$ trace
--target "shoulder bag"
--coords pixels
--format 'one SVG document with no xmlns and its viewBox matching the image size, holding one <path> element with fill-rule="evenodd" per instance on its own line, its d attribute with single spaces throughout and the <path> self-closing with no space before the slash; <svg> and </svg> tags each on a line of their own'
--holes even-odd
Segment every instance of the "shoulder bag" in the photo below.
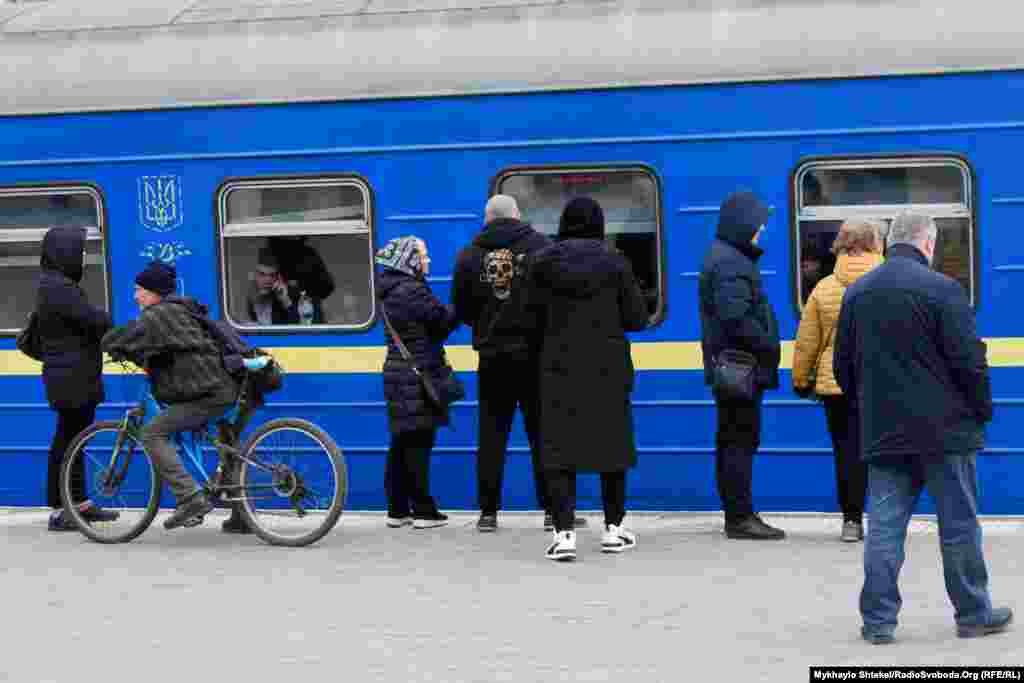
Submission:
<svg viewBox="0 0 1024 683">
<path fill-rule="evenodd" d="M 744 351 L 732 349 L 725 349 L 714 360 L 712 389 L 715 396 L 721 400 L 738 400 L 753 401 L 756 393 L 756 379 L 757 361 L 753 355 Z"/>
<path fill-rule="evenodd" d="M 392 325 L 382 305 L 381 314 L 385 326 L 395 342 L 403 359 L 407 362 L 423 388 L 430 402 L 437 408 L 443 412 L 447 412 L 450 405 L 455 402 L 465 398 L 466 393 L 464 385 L 444 358 L 445 372 L 440 382 L 436 384 L 431 377 L 417 366 L 411 354 Z"/>
</svg>

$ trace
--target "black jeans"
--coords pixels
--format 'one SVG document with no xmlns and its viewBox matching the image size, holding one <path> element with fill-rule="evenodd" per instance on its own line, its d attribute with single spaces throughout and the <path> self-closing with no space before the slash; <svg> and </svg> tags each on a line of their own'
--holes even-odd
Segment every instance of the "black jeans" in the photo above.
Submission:
<svg viewBox="0 0 1024 683">
<path fill-rule="evenodd" d="M 61 469 L 68 446 L 78 434 L 94 422 L 97 404 L 89 404 L 78 408 L 57 410 L 57 423 L 48 457 L 48 484 L 47 501 L 49 508 L 58 509 L 62 507 L 59 484 Z M 84 478 L 84 461 L 80 458 L 72 465 L 71 478 L 71 487 L 73 502 L 78 503 L 87 500 Z"/>
<path fill-rule="evenodd" d="M 823 401 L 828 427 L 833 444 L 838 500 L 845 521 L 862 522 L 867 486 L 867 464 L 861 459 L 859 427 L 855 404 L 847 399 L 846 395 L 824 396 Z"/>
<path fill-rule="evenodd" d="M 385 466 L 385 489 L 388 500 L 388 517 L 401 518 L 409 516 L 410 512 L 417 517 L 429 517 L 437 512 L 436 504 L 429 492 L 429 460 L 436 436 L 436 429 L 423 429 L 393 434 Z"/>
<path fill-rule="evenodd" d="M 576 498 L 576 489 L 577 473 L 573 470 L 550 470 L 546 473 L 550 492 L 554 525 L 557 531 L 568 531 L 574 529 Z M 605 525 L 621 525 L 625 515 L 625 501 L 626 471 L 619 472 L 605 472 L 600 474 L 602 498 Z"/>
<path fill-rule="evenodd" d="M 500 508 L 507 444 L 517 405 L 522 409 L 524 425 L 530 446 L 536 496 L 539 507 L 546 511 L 550 509 L 545 473 L 540 464 L 538 368 L 536 359 L 524 360 L 493 359 L 481 359 L 478 370 L 479 423 L 477 456 L 478 502 L 482 514 L 496 514 Z"/>
<path fill-rule="evenodd" d="M 763 393 L 759 390 L 753 401 L 716 400 L 717 423 L 716 446 L 716 482 L 727 524 L 736 523 L 753 514 L 752 483 L 753 457 L 760 443 L 761 418 Z"/>
</svg>

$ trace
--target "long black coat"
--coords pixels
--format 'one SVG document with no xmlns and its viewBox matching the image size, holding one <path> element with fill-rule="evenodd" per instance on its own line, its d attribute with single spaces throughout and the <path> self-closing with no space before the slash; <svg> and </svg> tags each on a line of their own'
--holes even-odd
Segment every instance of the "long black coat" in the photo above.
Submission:
<svg viewBox="0 0 1024 683">
<path fill-rule="evenodd" d="M 634 381 L 634 370 L 626 331 L 643 330 L 648 318 L 646 303 L 634 277 L 629 261 L 599 240 L 569 238 L 537 253 L 530 276 L 530 302 L 541 322 L 540 373 L 542 464 L 547 469 L 611 472 L 624 471 L 637 463 L 630 398 Z"/>
<path fill-rule="evenodd" d="M 392 269 L 385 269 L 377 276 L 377 288 L 380 301 L 392 324 L 412 356 L 418 368 L 432 377 L 437 384 L 449 370 L 444 362 L 443 342 L 458 325 L 454 307 L 442 304 L 423 280 Z M 384 395 L 388 405 L 389 429 L 392 434 L 425 429 L 433 429 L 450 423 L 448 415 L 436 409 L 427 398 L 420 382 L 406 361 L 387 329 L 382 324 L 387 344 L 387 354 L 383 370 Z"/>
<path fill-rule="evenodd" d="M 90 304 L 79 283 L 83 274 L 85 230 L 74 227 L 57 227 L 48 231 L 44 237 L 41 261 L 42 270 L 36 304 L 43 355 L 43 379 L 49 404 L 56 410 L 68 410 L 98 404 L 105 399 L 102 375 L 101 337 L 111 328 L 111 317 L 103 310 Z"/>
<path fill-rule="evenodd" d="M 923 254 L 910 245 L 895 245 L 889 249 L 886 262 L 859 279 L 845 294 L 837 327 L 836 350 L 833 360 L 834 374 L 844 393 L 858 403 L 863 459 L 884 465 L 886 460 L 902 461 L 907 458 L 940 457 L 946 453 L 961 454 L 979 449 L 983 444 L 983 425 L 992 419 L 993 409 L 985 346 L 977 336 L 974 315 L 965 291 L 959 283 L 930 269 Z"/>
</svg>

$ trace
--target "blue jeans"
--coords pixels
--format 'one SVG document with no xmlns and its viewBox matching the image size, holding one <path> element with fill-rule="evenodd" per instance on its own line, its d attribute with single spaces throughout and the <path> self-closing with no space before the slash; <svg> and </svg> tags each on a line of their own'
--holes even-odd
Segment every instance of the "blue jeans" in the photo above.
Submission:
<svg viewBox="0 0 1024 683">
<path fill-rule="evenodd" d="M 868 528 L 864 553 L 865 580 L 860 599 L 860 608 L 866 630 L 891 632 L 897 624 L 897 616 L 902 602 L 897 583 L 899 573 L 905 558 L 905 541 L 910 518 L 923 488 L 927 488 L 936 505 L 946 590 L 955 609 L 955 620 L 958 625 L 974 625 L 986 622 L 991 612 L 987 573 L 982 548 L 982 530 L 977 518 L 977 480 L 974 452 L 964 455 L 948 455 L 930 460 L 922 459 L 898 465 L 868 465 Z"/>
</svg>

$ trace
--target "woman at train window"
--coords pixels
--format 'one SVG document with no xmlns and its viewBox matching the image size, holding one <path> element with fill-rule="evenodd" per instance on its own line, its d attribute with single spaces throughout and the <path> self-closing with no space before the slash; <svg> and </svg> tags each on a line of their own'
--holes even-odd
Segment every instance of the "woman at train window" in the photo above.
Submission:
<svg viewBox="0 0 1024 683">
<path fill-rule="evenodd" d="M 42 246 L 41 271 L 36 304 L 40 337 L 42 342 L 43 381 L 50 406 L 57 414 L 57 422 L 49 453 L 47 503 L 54 511 L 48 520 L 49 531 L 77 531 L 75 524 L 64 512 L 59 488 L 60 472 L 66 450 L 76 435 L 94 422 L 97 405 L 104 400 L 100 340 L 112 325 L 110 316 L 102 309 L 91 304 L 80 284 L 84 273 L 86 231 L 79 227 L 54 227 L 45 234 Z M 72 502 L 78 505 L 88 521 L 112 521 L 118 513 L 101 509 L 87 498 L 81 460 L 71 474 Z"/>
<path fill-rule="evenodd" d="M 576 535 L 574 529 L 577 471 L 600 473 L 605 526 L 600 545 L 603 552 L 618 553 L 635 547 L 638 538 L 624 526 L 626 472 L 637 463 L 630 397 L 635 376 L 626 332 L 642 330 L 648 321 L 648 308 L 626 256 L 605 242 L 605 220 L 600 204 L 588 197 L 577 197 L 567 204 L 559 221 L 558 242 L 536 253 L 529 277 L 529 306 L 538 314 L 540 347 L 540 409 L 541 461 L 548 479 L 555 529 L 545 557 L 559 562 L 576 559 Z"/>
<path fill-rule="evenodd" d="M 429 400 L 417 375 L 405 359 L 394 337 L 398 336 L 408 351 L 417 370 L 428 375 L 439 385 L 445 372 L 451 372 L 444 359 L 443 342 L 458 325 L 454 308 L 439 301 L 425 280 L 430 262 L 426 244 L 414 235 L 390 240 L 376 255 L 376 263 L 382 267 L 376 279 L 381 308 L 386 316 L 384 331 L 387 344 L 387 353 L 383 371 L 384 392 L 387 403 L 391 441 L 385 468 L 385 487 L 388 503 L 387 526 L 395 528 L 411 525 L 418 530 L 447 525 L 447 516 L 439 511 L 429 491 L 429 473 L 430 457 L 438 428 L 449 423 L 449 416 Z"/>
<path fill-rule="evenodd" d="M 822 399 L 834 451 L 838 498 L 843 517 L 841 540 L 845 542 L 863 541 L 864 534 L 862 520 L 866 490 L 866 465 L 861 459 L 856 404 L 845 396 L 836 381 L 832 370 L 835 339 L 835 328 L 845 290 L 857 280 L 882 262 L 879 225 L 870 221 L 852 220 L 843 224 L 832 246 L 837 261 L 833 274 L 822 279 L 814 288 L 804 307 L 795 345 L 792 374 L 794 389 L 803 398 L 815 394 Z"/>
</svg>

